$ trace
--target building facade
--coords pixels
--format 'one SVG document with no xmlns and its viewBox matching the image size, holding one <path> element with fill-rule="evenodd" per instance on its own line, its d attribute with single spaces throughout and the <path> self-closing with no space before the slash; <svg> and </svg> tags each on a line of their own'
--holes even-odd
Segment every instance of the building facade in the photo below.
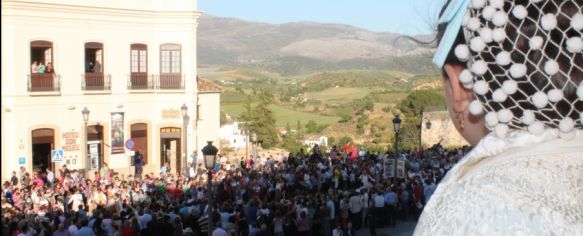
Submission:
<svg viewBox="0 0 583 236">
<path fill-rule="evenodd" d="M 210 140 L 218 144 L 220 89 L 206 89 L 199 92 L 198 85 L 210 83 L 197 78 L 197 21 L 201 13 L 197 10 L 196 1 L 166 0 L 27 0 L 2 0 L 2 68 L 1 72 L 2 98 L 2 153 L 2 179 L 9 177 L 11 171 L 23 166 L 28 170 L 56 169 L 65 164 L 71 169 L 87 170 L 91 173 L 106 165 L 118 172 L 132 172 L 131 156 L 135 150 L 141 152 L 146 164 L 144 171 L 158 173 L 161 166 L 168 164 L 174 172 L 182 169 L 190 157 Z"/>
</svg>

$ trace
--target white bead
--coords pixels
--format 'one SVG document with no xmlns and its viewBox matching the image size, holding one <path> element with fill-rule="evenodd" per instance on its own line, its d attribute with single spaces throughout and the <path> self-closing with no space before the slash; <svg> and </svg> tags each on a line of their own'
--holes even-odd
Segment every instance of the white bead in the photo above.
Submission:
<svg viewBox="0 0 583 236">
<path fill-rule="evenodd" d="M 534 36 L 534 37 L 530 39 L 529 43 L 529 47 L 533 50 L 540 50 L 544 42 L 543 38 L 540 36 Z"/>
<path fill-rule="evenodd" d="M 525 18 L 528 14 L 528 13 L 525 7 L 521 5 L 516 5 L 513 10 L 512 13 L 514 17 L 521 20 Z"/>
<path fill-rule="evenodd" d="M 492 30 L 489 28 L 485 27 L 481 29 L 479 33 L 481 38 L 483 42 L 488 43 L 492 42 L 493 41 L 492 36 Z"/>
<path fill-rule="evenodd" d="M 489 90 L 488 83 L 483 80 L 478 80 L 480 81 L 476 81 L 473 86 L 473 90 L 476 94 L 481 95 L 485 95 Z"/>
<path fill-rule="evenodd" d="M 480 27 L 480 22 L 478 18 L 474 17 L 473 17 L 469 19 L 466 26 L 469 30 L 473 31 L 477 31 Z"/>
<path fill-rule="evenodd" d="M 506 51 L 502 51 L 496 55 L 496 62 L 498 65 L 505 66 L 509 64 L 510 64 L 511 60 L 511 56 L 509 52 Z"/>
<path fill-rule="evenodd" d="M 575 130 L 570 131 L 572 132 L 568 132 L 566 133 L 560 132 L 559 135 L 563 140 L 571 140 L 575 138 L 576 137 L 576 133 Z"/>
<path fill-rule="evenodd" d="M 508 133 L 509 127 L 505 124 L 497 124 L 495 128 L 495 132 L 497 136 L 497 137 L 501 138 L 505 138 L 506 134 Z"/>
<path fill-rule="evenodd" d="M 487 69 L 487 65 L 483 60 L 480 60 L 476 61 L 471 65 L 470 70 L 476 75 L 480 76 L 486 73 Z"/>
<path fill-rule="evenodd" d="M 468 109 L 471 114 L 476 116 L 482 114 L 484 109 L 480 101 L 479 100 L 475 100 L 471 102 Z"/>
<path fill-rule="evenodd" d="M 511 95 L 515 93 L 518 89 L 517 86 L 518 86 L 516 81 L 512 80 L 507 80 L 503 82 L 502 89 L 507 95 Z"/>
<path fill-rule="evenodd" d="M 497 112 L 499 122 L 503 123 L 507 123 L 511 121 L 513 117 L 513 113 L 508 109 L 502 109 Z"/>
<path fill-rule="evenodd" d="M 530 125 L 534 123 L 535 121 L 535 115 L 533 111 L 531 110 L 526 110 L 523 112 L 522 119 L 521 117 L 522 123 L 524 123 L 526 125 Z"/>
<path fill-rule="evenodd" d="M 469 70 L 468 69 L 464 69 L 460 74 L 459 77 L 460 82 L 463 84 L 472 83 L 473 81 L 473 76 Z"/>
<path fill-rule="evenodd" d="M 580 101 L 583 101 L 583 82 L 582 80 L 578 86 L 577 91 L 577 95 Z"/>
<path fill-rule="evenodd" d="M 465 89 L 472 90 L 473 86 L 473 82 L 469 82 L 471 83 L 463 83 L 462 85 Z"/>
<path fill-rule="evenodd" d="M 487 6 L 483 8 L 482 13 L 482 18 L 484 18 L 486 20 L 490 20 L 492 19 L 494 14 L 496 13 L 496 9 L 494 7 L 490 6 Z"/>
<path fill-rule="evenodd" d="M 504 7 L 504 0 L 489 0 L 489 5 L 495 8 L 500 9 Z"/>
<path fill-rule="evenodd" d="M 468 46 L 465 44 L 461 44 L 457 46 L 456 45 L 455 52 L 454 50 L 456 56 L 460 61 L 464 62 L 470 59 L 470 54 Z"/>
<path fill-rule="evenodd" d="M 504 29 L 505 28 L 497 28 L 493 30 L 493 32 L 492 37 L 495 42 L 499 42 L 503 41 L 506 37 L 506 33 Z"/>
<path fill-rule="evenodd" d="M 496 26 L 502 27 L 503 26 L 507 23 L 508 17 L 507 13 L 501 10 L 495 13 L 492 19 L 492 23 Z"/>
<path fill-rule="evenodd" d="M 531 0 L 531 2 L 536 3 L 538 3 L 542 1 L 543 0 Z"/>
<path fill-rule="evenodd" d="M 499 88 L 494 91 L 492 95 L 492 99 L 496 102 L 503 102 L 507 99 L 508 95 L 501 89 Z"/>
<path fill-rule="evenodd" d="M 572 53 L 578 53 L 582 51 L 583 49 L 583 39 L 580 37 L 572 37 L 566 41 L 568 51 Z"/>
<path fill-rule="evenodd" d="M 581 112 L 580 112 L 579 116 L 580 114 L 580 123 L 583 124 L 583 111 Z"/>
<path fill-rule="evenodd" d="M 558 89 L 552 89 L 547 93 L 549 101 L 552 102 L 558 102 L 563 99 L 564 95 L 562 90 Z"/>
<path fill-rule="evenodd" d="M 559 124 L 559 130 L 564 133 L 567 133 L 573 130 L 574 128 L 574 122 L 571 118 L 567 117 L 563 119 L 562 119 Z"/>
<path fill-rule="evenodd" d="M 480 9 L 484 7 L 486 4 L 486 0 L 472 0 L 471 4 L 472 8 L 476 9 Z"/>
<path fill-rule="evenodd" d="M 510 69 L 510 75 L 514 78 L 519 78 L 523 77 L 526 73 L 527 69 L 525 65 L 523 64 L 513 64 Z"/>
<path fill-rule="evenodd" d="M 583 14 L 579 13 L 578 13 L 574 15 L 573 15 L 571 19 L 571 27 L 577 31 L 579 31 L 583 30 Z"/>
<path fill-rule="evenodd" d="M 487 126 L 490 127 L 494 127 L 499 123 L 498 118 L 498 116 L 496 112 L 488 112 L 485 116 L 485 121 Z"/>
<path fill-rule="evenodd" d="M 557 73 L 559 71 L 559 67 L 558 63 L 554 60 L 550 60 L 545 63 L 544 68 L 545 73 L 549 75 L 553 75 Z"/>
<path fill-rule="evenodd" d="M 543 92 L 539 92 L 541 91 L 537 92 L 531 97 L 531 99 L 533 104 L 538 108 L 544 108 L 548 103 L 548 99 L 547 95 Z"/>
<path fill-rule="evenodd" d="M 544 130 L 544 125 L 543 123 L 539 121 L 535 121 L 535 122 L 530 125 L 529 124 L 528 130 L 530 133 L 536 135 L 541 134 Z"/>
<path fill-rule="evenodd" d="M 541 18 L 541 25 L 544 30 L 549 31 L 550 31 L 556 28 L 557 24 L 557 19 L 555 15 L 550 13 L 545 15 Z"/>
<path fill-rule="evenodd" d="M 475 52 L 479 52 L 483 51 L 486 46 L 486 44 L 484 43 L 480 37 L 473 37 L 470 42 L 470 46 L 471 50 Z"/>
</svg>

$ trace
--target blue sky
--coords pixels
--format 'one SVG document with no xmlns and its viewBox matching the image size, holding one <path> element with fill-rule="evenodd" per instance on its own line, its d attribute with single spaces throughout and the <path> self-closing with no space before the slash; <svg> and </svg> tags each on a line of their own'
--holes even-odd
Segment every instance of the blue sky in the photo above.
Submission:
<svg viewBox="0 0 583 236">
<path fill-rule="evenodd" d="M 424 34 L 434 32 L 431 23 L 435 18 L 435 9 L 439 9 L 440 0 L 198 0 L 198 6 L 199 10 L 215 16 L 239 18 L 245 20 L 279 24 L 288 22 L 309 21 L 324 23 L 335 23 L 351 25 L 378 32 L 391 32 L 411 35 Z"/>
</svg>

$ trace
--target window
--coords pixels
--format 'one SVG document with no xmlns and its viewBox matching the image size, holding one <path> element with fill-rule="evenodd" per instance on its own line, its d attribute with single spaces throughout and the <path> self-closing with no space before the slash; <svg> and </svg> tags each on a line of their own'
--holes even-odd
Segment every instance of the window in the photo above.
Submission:
<svg viewBox="0 0 583 236">
<path fill-rule="evenodd" d="M 147 46 L 143 44 L 132 44 L 131 47 L 131 73 L 147 73 Z"/>
<path fill-rule="evenodd" d="M 161 69 L 160 67 L 161 74 L 181 74 L 181 46 L 177 44 L 165 44 L 161 46 Z"/>
<path fill-rule="evenodd" d="M 85 44 L 85 72 L 88 73 L 103 73 L 104 69 L 103 43 L 90 42 Z"/>
<path fill-rule="evenodd" d="M 30 61 L 31 69 L 30 73 L 45 73 L 46 66 L 50 64 L 52 65 L 53 60 L 52 53 L 52 49 L 53 45 L 52 42 L 46 41 L 37 41 L 31 41 L 31 63 Z M 42 64 L 42 68 L 43 67 L 41 71 L 38 70 Z"/>
</svg>

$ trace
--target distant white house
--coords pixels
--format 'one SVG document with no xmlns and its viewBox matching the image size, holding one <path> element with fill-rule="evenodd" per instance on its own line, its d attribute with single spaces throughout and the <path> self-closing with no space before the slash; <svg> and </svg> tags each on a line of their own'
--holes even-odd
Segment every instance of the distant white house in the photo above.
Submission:
<svg viewBox="0 0 583 236">
<path fill-rule="evenodd" d="M 320 146 L 328 146 L 328 138 L 325 136 L 319 136 L 321 137 L 313 136 L 306 136 L 303 141 L 303 144 L 307 146 L 312 147 L 316 144 L 317 144 Z"/>
<path fill-rule="evenodd" d="M 245 148 L 246 146 L 248 141 L 247 137 L 242 131 L 239 127 L 240 123 L 235 121 L 231 124 L 222 125 L 219 131 L 219 135 L 220 139 L 226 143 L 228 143 L 230 147 L 235 148 Z"/>
</svg>

